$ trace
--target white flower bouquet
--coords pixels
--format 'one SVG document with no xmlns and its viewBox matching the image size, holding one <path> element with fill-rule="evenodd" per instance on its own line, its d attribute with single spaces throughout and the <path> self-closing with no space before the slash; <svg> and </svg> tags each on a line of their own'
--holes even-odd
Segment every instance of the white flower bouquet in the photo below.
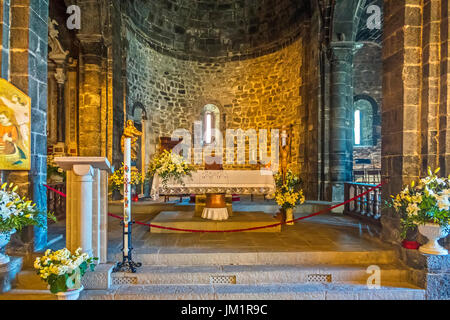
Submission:
<svg viewBox="0 0 450 320">
<path fill-rule="evenodd" d="M 148 167 L 146 174 L 148 180 L 156 174 L 160 177 L 163 185 L 166 185 L 169 179 L 174 179 L 182 184 L 182 177 L 188 175 L 186 176 L 191 176 L 193 169 L 185 160 L 182 156 L 173 153 L 165 150 L 163 152 L 155 156 L 152 161 Z"/>
<path fill-rule="evenodd" d="M 78 248 L 73 255 L 68 249 L 65 248 L 57 251 L 53 251 L 49 249 L 45 252 L 44 256 L 37 258 L 34 263 L 34 267 L 42 280 L 48 283 L 51 293 L 55 294 L 59 292 L 65 292 L 78 289 L 81 287 L 81 279 L 88 269 L 94 270 L 95 266 L 95 262 L 98 258 L 92 258 L 86 253 L 82 253 L 82 249 Z"/>
<path fill-rule="evenodd" d="M 18 187 L 11 184 L 4 183 L 0 188 L 0 233 L 11 233 L 16 230 L 19 231 L 25 227 L 31 225 L 43 227 L 47 218 L 55 220 L 54 216 L 51 213 L 43 214 L 37 209 L 35 203 L 29 200 L 24 197 L 20 197 L 16 192 Z"/>
<path fill-rule="evenodd" d="M 405 238 L 407 231 L 421 225 L 428 223 L 432 223 L 439 224 L 444 230 L 448 230 L 450 219 L 450 204 L 449 200 L 450 194 L 450 176 L 447 178 L 441 178 L 436 175 L 440 169 L 436 169 L 433 173 L 428 167 L 428 176 L 422 179 L 417 183 L 413 181 L 411 186 L 406 186 L 400 193 L 395 196 L 391 195 L 391 201 L 387 203 L 389 207 L 393 207 L 397 213 L 402 215 L 401 221 L 402 225 L 402 238 Z"/>
</svg>

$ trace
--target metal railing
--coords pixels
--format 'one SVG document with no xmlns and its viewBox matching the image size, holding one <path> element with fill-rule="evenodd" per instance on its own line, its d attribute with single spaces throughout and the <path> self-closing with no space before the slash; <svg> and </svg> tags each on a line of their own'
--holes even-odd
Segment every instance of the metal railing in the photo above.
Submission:
<svg viewBox="0 0 450 320">
<path fill-rule="evenodd" d="M 381 226 L 380 217 L 381 219 L 381 191 L 379 188 L 368 193 L 362 197 L 350 202 L 345 205 L 344 210 L 344 214 L 351 216 L 370 224 L 374 225 Z M 345 201 L 347 201 L 358 195 L 363 193 L 376 186 L 371 184 L 358 183 L 354 182 L 352 183 L 345 183 L 345 187 L 344 191 Z"/>
<path fill-rule="evenodd" d="M 65 219 L 66 213 L 66 198 L 55 192 L 47 188 L 47 210 L 51 212 L 56 216 L 57 220 Z M 48 186 L 64 194 L 66 193 L 66 183 L 55 183 L 53 184 L 48 184 Z"/>
</svg>

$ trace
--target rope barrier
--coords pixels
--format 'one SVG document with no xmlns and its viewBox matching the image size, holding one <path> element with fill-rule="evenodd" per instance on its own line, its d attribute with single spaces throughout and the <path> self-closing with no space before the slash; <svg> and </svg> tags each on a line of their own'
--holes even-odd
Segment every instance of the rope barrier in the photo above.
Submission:
<svg viewBox="0 0 450 320">
<path fill-rule="evenodd" d="M 44 185 L 45 187 L 50 190 L 58 194 L 63 197 L 66 197 L 66 194 L 62 193 L 62 192 L 51 187 L 45 184 Z"/>
<path fill-rule="evenodd" d="M 186 229 L 167 227 L 145 223 L 137 221 L 133 222 L 136 224 L 154 228 L 173 231 L 177 231 L 195 233 L 230 233 L 250 231 L 276 227 L 289 223 L 293 223 L 319 215 L 332 210 L 336 208 L 340 207 L 356 200 L 377 189 L 381 188 L 387 182 L 383 182 L 378 185 L 348 200 L 317 212 L 309 215 L 292 220 L 269 225 L 249 228 L 242 229 L 224 230 L 204 230 Z M 65 194 L 46 185 L 45 186 L 50 190 L 54 191 L 61 195 L 61 196 L 66 197 Z M 109 213 L 108 212 L 108 216 L 118 219 L 122 220 L 123 217 Z"/>
</svg>

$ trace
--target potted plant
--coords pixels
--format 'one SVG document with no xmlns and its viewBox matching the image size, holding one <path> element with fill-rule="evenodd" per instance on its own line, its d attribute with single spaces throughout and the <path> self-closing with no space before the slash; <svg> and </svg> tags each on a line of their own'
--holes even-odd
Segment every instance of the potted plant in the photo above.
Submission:
<svg viewBox="0 0 450 320">
<path fill-rule="evenodd" d="M 118 191 L 123 197 L 124 175 L 124 167 L 122 162 L 122 167 L 119 169 L 114 171 L 113 175 L 110 178 L 110 185 L 112 189 L 112 191 Z M 130 174 L 131 172 L 131 178 L 130 182 L 132 187 L 132 197 L 135 199 L 137 196 L 137 186 L 144 182 L 144 178 L 141 173 L 136 169 L 138 168 L 132 168 Z"/>
<path fill-rule="evenodd" d="M 4 183 L 0 188 L 0 250 L 3 250 L 10 241 L 11 235 L 27 226 L 35 226 L 44 227 L 46 219 L 49 218 L 56 221 L 55 217 L 51 213 L 43 214 L 36 208 L 36 204 L 24 197 L 20 197 L 17 192 L 18 187 L 11 184 Z M 10 259 L 7 255 L 0 253 L 0 265 L 8 263 Z"/>
<path fill-rule="evenodd" d="M 45 252 L 44 256 L 36 258 L 34 265 L 37 273 L 42 280 L 47 283 L 51 293 L 56 295 L 59 300 L 77 300 L 80 293 L 84 288 L 81 283 L 81 279 L 89 268 L 92 272 L 95 267 L 94 261 L 99 260 L 96 257 L 92 258 L 86 253 L 82 253 L 82 249 L 78 248 L 73 254 L 66 248 L 57 251 L 53 251 L 49 249 Z"/>
<path fill-rule="evenodd" d="M 397 213 L 401 214 L 402 238 L 405 238 L 408 231 L 418 226 L 419 232 L 423 235 L 428 238 L 428 242 L 420 247 L 419 251 L 426 254 L 443 255 L 448 254 L 448 251 L 439 245 L 438 240 L 447 236 L 450 230 L 449 226 L 450 216 L 450 204 L 449 200 L 450 194 L 450 179 L 438 177 L 439 168 L 433 172 L 428 167 L 428 176 L 422 179 L 417 182 L 413 181 L 410 186 L 406 186 L 398 195 L 392 196 L 389 206 L 393 207 Z"/>
<path fill-rule="evenodd" d="M 293 210 L 297 205 L 305 203 L 305 198 L 302 191 L 301 186 L 302 183 L 300 178 L 291 171 L 289 170 L 286 174 L 285 181 L 283 182 L 282 174 L 277 174 L 275 177 L 276 188 L 275 197 L 276 202 L 285 213 L 286 215 L 286 221 L 290 221 L 294 220 Z M 288 222 L 287 225 L 294 225 L 294 222 Z"/>
<path fill-rule="evenodd" d="M 164 151 L 156 155 L 152 160 L 147 169 L 146 175 L 146 179 L 150 180 L 157 174 L 161 181 L 163 186 L 166 186 L 168 181 L 172 179 L 180 183 L 183 183 L 183 176 L 191 176 L 193 169 L 185 160 L 183 157 L 177 154 L 164 150 Z"/>
</svg>

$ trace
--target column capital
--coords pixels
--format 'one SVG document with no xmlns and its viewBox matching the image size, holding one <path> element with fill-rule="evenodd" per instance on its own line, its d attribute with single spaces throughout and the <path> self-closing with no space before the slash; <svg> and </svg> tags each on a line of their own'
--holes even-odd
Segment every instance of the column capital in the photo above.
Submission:
<svg viewBox="0 0 450 320">
<path fill-rule="evenodd" d="M 74 165 L 73 168 L 73 173 L 78 176 L 83 177 L 91 178 L 92 180 L 94 173 L 94 171 L 92 166 L 88 164 L 81 164 L 77 165 Z"/>
<path fill-rule="evenodd" d="M 328 52 L 327 52 L 330 60 L 333 61 L 350 61 L 354 57 L 353 56 L 358 50 L 362 48 L 363 44 L 362 43 L 358 43 L 351 41 L 341 41 L 339 42 L 332 42 L 330 43 L 328 48 Z"/>
</svg>

